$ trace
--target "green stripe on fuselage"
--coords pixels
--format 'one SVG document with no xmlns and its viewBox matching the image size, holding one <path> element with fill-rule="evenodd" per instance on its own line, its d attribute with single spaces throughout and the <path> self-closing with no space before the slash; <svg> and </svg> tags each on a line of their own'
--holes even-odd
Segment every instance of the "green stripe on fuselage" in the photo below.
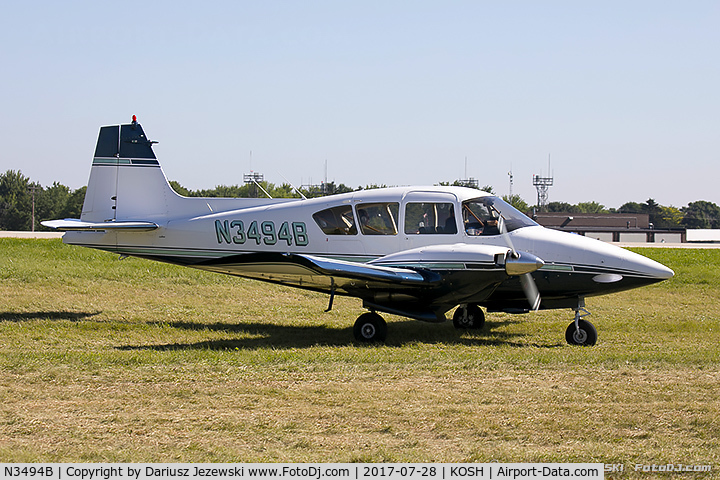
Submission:
<svg viewBox="0 0 720 480">
<path fill-rule="evenodd" d="M 574 271 L 574 267 L 570 265 L 561 265 L 545 264 L 538 270 L 549 271 Z"/>
<path fill-rule="evenodd" d="M 131 160 L 124 158 L 103 158 L 97 157 L 93 159 L 93 166 L 108 166 L 127 165 L 131 165 Z"/>
</svg>

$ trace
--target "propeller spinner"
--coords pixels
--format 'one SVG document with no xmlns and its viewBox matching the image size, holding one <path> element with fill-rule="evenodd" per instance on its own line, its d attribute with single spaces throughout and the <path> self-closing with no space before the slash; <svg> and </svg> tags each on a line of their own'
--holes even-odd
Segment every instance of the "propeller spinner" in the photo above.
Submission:
<svg viewBox="0 0 720 480">
<path fill-rule="evenodd" d="M 533 311 L 537 311 L 540 305 L 541 299 L 538 289 L 531 275 L 532 272 L 540 268 L 544 265 L 544 261 L 537 257 L 526 252 L 518 253 L 515 248 L 509 235 L 505 223 L 504 219 L 501 215 L 499 218 L 499 228 L 504 239 L 511 251 L 510 258 L 506 262 L 506 272 L 510 275 L 519 275 L 522 287 L 526 297 Z"/>
</svg>

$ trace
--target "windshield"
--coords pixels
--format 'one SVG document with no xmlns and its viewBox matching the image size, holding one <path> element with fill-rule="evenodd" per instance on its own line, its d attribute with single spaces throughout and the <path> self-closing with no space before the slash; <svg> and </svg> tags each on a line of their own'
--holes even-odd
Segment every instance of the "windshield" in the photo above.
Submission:
<svg viewBox="0 0 720 480">
<path fill-rule="evenodd" d="M 498 197 L 492 196 L 488 196 L 469 200 L 462 203 L 463 219 L 465 231 L 469 235 L 496 235 L 500 234 L 498 219 L 502 215 L 508 232 L 527 226 L 535 226 L 538 224 Z"/>
</svg>

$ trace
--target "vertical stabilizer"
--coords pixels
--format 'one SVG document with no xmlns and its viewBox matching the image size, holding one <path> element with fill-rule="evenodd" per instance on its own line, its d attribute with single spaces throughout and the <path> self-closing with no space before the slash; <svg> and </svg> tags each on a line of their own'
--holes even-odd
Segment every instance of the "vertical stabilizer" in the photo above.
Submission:
<svg viewBox="0 0 720 480">
<path fill-rule="evenodd" d="M 81 218 L 85 222 L 98 222 L 140 220 L 146 221 L 167 216 L 168 211 L 167 204 L 169 195 L 176 195 L 170 187 L 152 149 L 153 142 L 147 139 L 141 125 L 134 121 L 130 124 L 101 127 L 94 156 Z"/>
</svg>

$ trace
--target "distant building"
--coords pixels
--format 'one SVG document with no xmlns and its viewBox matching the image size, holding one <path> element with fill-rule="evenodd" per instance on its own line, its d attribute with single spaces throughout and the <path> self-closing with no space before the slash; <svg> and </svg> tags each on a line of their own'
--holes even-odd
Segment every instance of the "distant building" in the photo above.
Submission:
<svg viewBox="0 0 720 480">
<path fill-rule="evenodd" d="M 641 213 L 624 213 L 601 214 L 549 212 L 538 212 L 531 216 L 534 220 L 545 227 L 574 233 L 608 242 L 649 243 L 683 243 L 687 241 L 685 228 L 671 229 L 655 229 L 649 221 L 649 215 Z"/>
</svg>

